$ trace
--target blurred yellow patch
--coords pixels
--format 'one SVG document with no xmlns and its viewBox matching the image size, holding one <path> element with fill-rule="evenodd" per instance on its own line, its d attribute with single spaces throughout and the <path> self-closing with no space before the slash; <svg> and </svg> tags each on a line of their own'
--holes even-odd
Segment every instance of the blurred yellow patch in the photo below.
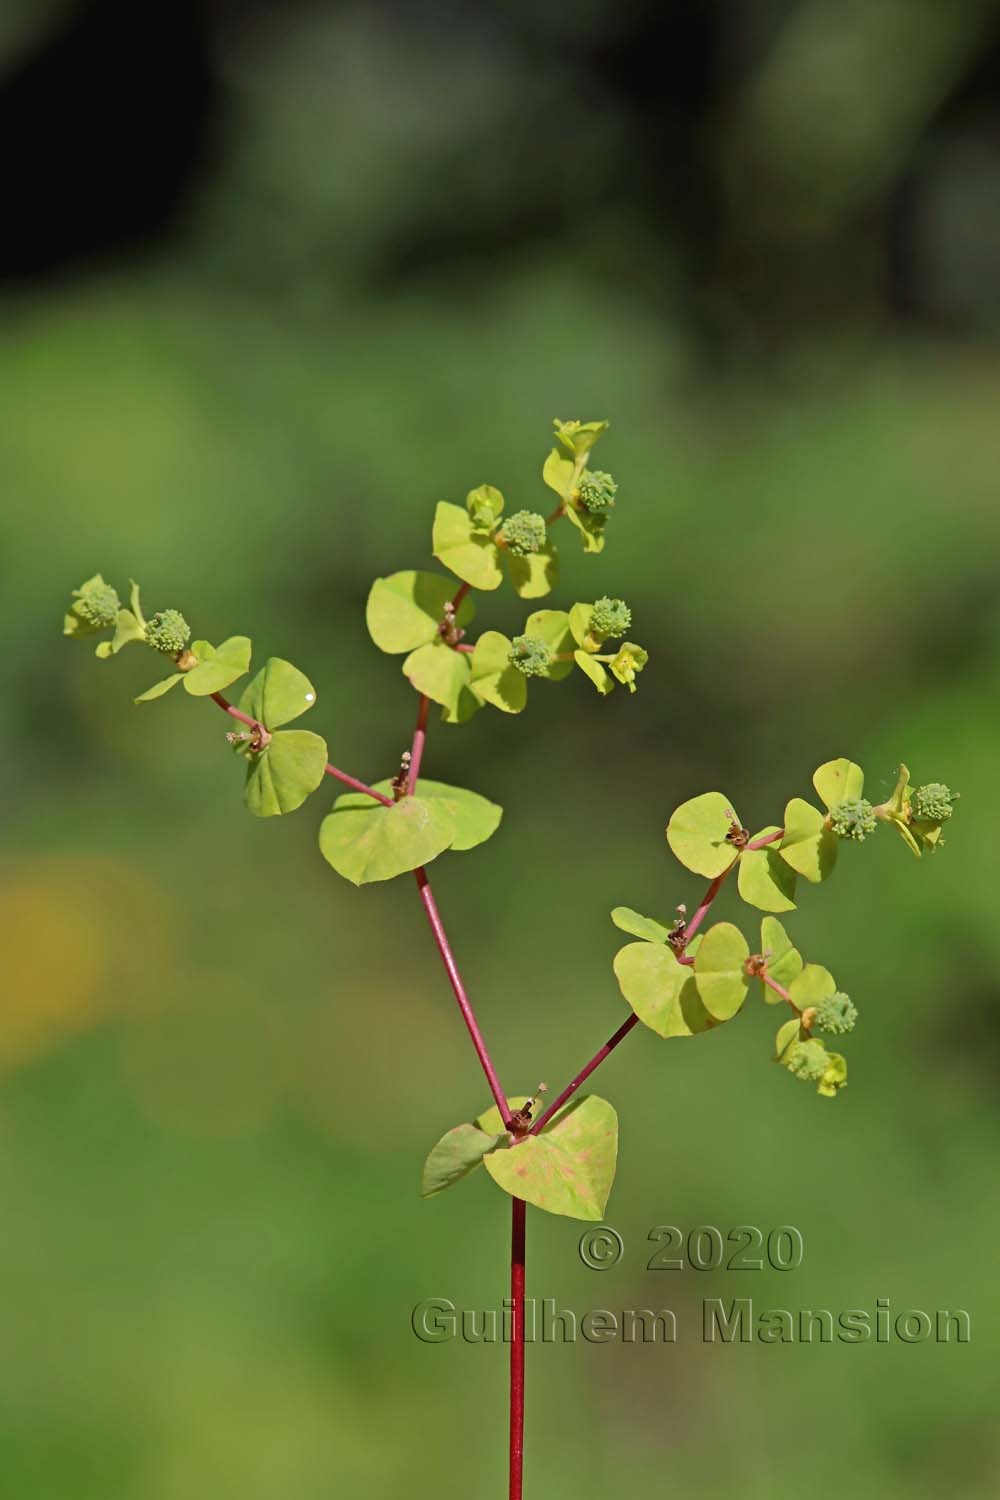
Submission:
<svg viewBox="0 0 1000 1500">
<path fill-rule="evenodd" d="M 160 965 L 169 921 L 163 893 L 137 868 L 107 856 L 72 855 L 35 858 L 0 879 L 0 951 L 3 955 L 4 982 L 0 1005 L 0 1067 L 15 1067 L 42 1055 L 68 1038 L 86 1032 L 120 1009 L 142 1001 L 142 967 Z"/>
</svg>

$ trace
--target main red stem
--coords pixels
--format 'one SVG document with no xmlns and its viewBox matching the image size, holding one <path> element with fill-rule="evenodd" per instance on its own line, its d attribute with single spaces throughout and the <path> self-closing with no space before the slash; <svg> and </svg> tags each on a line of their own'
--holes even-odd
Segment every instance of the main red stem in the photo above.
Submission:
<svg viewBox="0 0 1000 1500">
<path fill-rule="evenodd" d="M 512 1198 L 511 1277 L 511 1350 L 510 1373 L 510 1465 L 509 1500 L 522 1500 L 524 1429 L 525 1275 L 526 1207 L 524 1200 Z"/>
<path fill-rule="evenodd" d="M 423 906 L 437 946 L 487 1080 L 505 1126 L 510 1127 L 511 1117 L 505 1095 L 501 1087 L 454 958 L 425 870 L 419 867 L 414 873 Z M 394 800 L 328 763 L 325 768 L 327 774 L 355 790 L 364 794 L 385 805 L 393 806 Z M 422 701 L 414 743 L 415 748 L 411 755 L 411 784 L 415 782 L 426 729 L 427 701 L 425 697 Z M 216 704 L 231 717 L 252 729 L 258 727 L 258 722 L 235 707 L 219 692 L 211 695 Z"/>
</svg>

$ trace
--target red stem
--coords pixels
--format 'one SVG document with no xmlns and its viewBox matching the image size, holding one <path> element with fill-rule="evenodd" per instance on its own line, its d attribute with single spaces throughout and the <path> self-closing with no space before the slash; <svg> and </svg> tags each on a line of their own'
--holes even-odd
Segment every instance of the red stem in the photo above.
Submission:
<svg viewBox="0 0 1000 1500">
<path fill-rule="evenodd" d="M 504 1092 L 501 1087 L 455 961 L 425 870 L 421 867 L 414 872 L 421 900 L 437 946 L 474 1046 L 505 1127 L 510 1128 L 511 1115 Z"/>
<path fill-rule="evenodd" d="M 505 1125 L 510 1127 L 511 1117 L 509 1109 L 455 961 L 425 870 L 418 867 L 415 875 L 422 902 L 438 948 L 495 1101 Z M 358 791 L 385 805 L 392 806 L 394 801 L 328 763 L 325 772 Z M 258 721 L 234 708 L 219 692 L 210 696 L 229 715 L 251 728 L 257 727 Z M 426 707 L 421 716 L 426 725 Z M 421 721 L 418 717 L 418 734 Z"/>
<path fill-rule="evenodd" d="M 330 763 L 326 763 L 325 772 L 345 785 L 385 805 L 393 805 L 393 799 L 375 790 L 365 783 L 351 776 Z M 266 728 L 256 720 L 234 707 L 222 694 L 217 692 L 210 695 L 213 701 L 225 712 L 234 719 L 252 729 Z"/>
<path fill-rule="evenodd" d="M 523 1200 L 512 1198 L 511 1274 L 511 1345 L 510 1368 L 510 1467 L 509 1500 L 522 1500 L 524 1427 L 525 1273 L 526 1206 Z"/>
<path fill-rule="evenodd" d="M 421 694 L 419 703 L 418 716 L 411 747 L 411 754 L 408 783 L 408 791 L 412 795 L 415 789 L 419 775 L 426 739 L 426 730 L 430 701 L 426 694 Z"/>
<path fill-rule="evenodd" d="M 534 1124 L 530 1133 L 537 1134 L 542 1130 L 552 1117 L 573 1095 L 605 1058 L 610 1054 L 638 1023 L 638 1017 L 633 1013 L 627 1018 L 613 1035 L 557 1097 L 549 1107 Z"/>
</svg>

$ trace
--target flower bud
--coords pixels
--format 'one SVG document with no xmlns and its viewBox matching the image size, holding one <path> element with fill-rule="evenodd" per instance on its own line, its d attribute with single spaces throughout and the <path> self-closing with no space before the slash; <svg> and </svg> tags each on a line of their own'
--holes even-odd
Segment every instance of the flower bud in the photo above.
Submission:
<svg viewBox="0 0 1000 1500">
<path fill-rule="evenodd" d="M 523 556 L 539 552 L 545 544 L 547 532 L 545 518 L 540 514 L 522 510 L 507 517 L 500 526 L 498 536 L 513 556 Z"/>
<path fill-rule="evenodd" d="M 602 471 L 594 471 L 586 469 L 581 476 L 576 493 L 576 497 L 581 505 L 593 516 L 604 517 L 614 507 L 617 484 L 611 475 Z"/>
<path fill-rule="evenodd" d="M 878 821 L 875 815 L 872 804 L 865 798 L 843 801 L 830 809 L 830 825 L 833 832 L 839 837 L 861 842 L 867 837 L 876 831 Z"/>
<path fill-rule="evenodd" d="M 529 635 L 521 635 L 513 639 L 509 656 L 510 664 L 517 668 L 526 677 L 546 675 L 551 662 L 551 651 L 549 645 L 541 638 Z"/>
<path fill-rule="evenodd" d="M 623 637 L 631 627 L 632 619 L 632 612 L 624 601 L 604 596 L 595 601 L 589 623 L 589 633 L 602 639 Z"/>
<path fill-rule="evenodd" d="M 953 805 L 959 794 L 952 793 L 948 787 L 941 783 L 930 783 L 917 788 L 912 792 L 911 801 L 912 816 L 917 820 L 940 823 L 945 821 L 952 815 Z"/>
<path fill-rule="evenodd" d="M 147 622 L 146 639 L 149 645 L 165 655 L 176 657 L 186 646 L 191 634 L 189 626 L 183 616 L 175 608 L 156 612 Z"/>
<path fill-rule="evenodd" d="M 838 991 L 820 1001 L 815 1008 L 814 1024 L 819 1030 L 835 1035 L 845 1034 L 853 1030 L 859 1013 L 847 994 Z"/>
</svg>

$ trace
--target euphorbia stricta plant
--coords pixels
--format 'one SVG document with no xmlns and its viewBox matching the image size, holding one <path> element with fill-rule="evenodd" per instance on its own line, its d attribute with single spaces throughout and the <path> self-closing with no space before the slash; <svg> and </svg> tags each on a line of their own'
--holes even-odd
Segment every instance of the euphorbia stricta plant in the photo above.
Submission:
<svg viewBox="0 0 1000 1500">
<path fill-rule="evenodd" d="M 611 920 L 632 939 L 615 956 L 614 973 L 631 1014 L 542 1112 L 539 1099 L 507 1095 L 500 1084 L 437 908 L 426 868 L 440 854 L 470 850 L 497 831 L 503 810 L 478 792 L 426 779 L 422 774 L 430 704 L 439 705 L 444 724 L 462 724 L 485 707 L 514 715 L 526 707 L 530 682 L 555 683 L 580 671 L 603 697 L 620 685 L 633 694 L 649 657 L 631 638 L 632 614 L 624 599 L 605 593 L 564 610 L 536 606 L 558 583 L 559 561 L 553 535 L 560 522 L 591 556 L 602 552 L 617 499 L 617 483 L 591 460 L 607 422 L 558 421 L 541 477 L 557 499 L 550 513 L 508 507 L 499 489 L 481 484 L 460 504 L 439 502 L 433 519 L 432 551 L 444 571 L 402 571 L 374 580 L 366 603 L 367 629 L 379 650 L 402 657 L 402 671 L 418 696 L 416 727 L 400 768 L 370 786 L 332 765 L 322 736 L 291 725 L 316 703 L 316 691 L 302 671 L 281 658 L 269 657 L 233 703 L 222 694 L 250 670 L 251 641 L 236 635 L 216 646 L 192 637 L 185 618 L 173 607 L 145 616 L 135 583 L 127 607 L 99 574 L 76 590 L 63 628 L 68 636 L 98 636 L 97 657 L 110 658 L 132 644 L 153 649 L 170 669 L 135 701 L 146 704 L 182 685 L 187 694 L 212 700 L 235 724 L 226 737 L 243 765 L 245 806 L 260 818 L 293 812 L 329 777 L 347 786 L 319 827 L 319 851 L 337 873 L 358 887 L 412 873 L 445 970 L 492 1094 L 492 1105 L 448 1131 L 430 1151 L 423 1168 L 422 1195 L 432 1197 L 481 1167 L 512 1200 L 510 1500 L 522 1496 L 524 1397 L 524 1259 L 526 1206 L 585 1220 L 602 1219 L 615 1174 L 618 1138 L 617 1114 L 609 1102 L 579 1088 L 639 1022 L 664 1039 L 695 1037 L 735 1018 L 755 980 L 765 1003 L 785 1008 L 771 1054 L 784 1071 L 832 1100 L 847 1083 L 847 1061 L 830 1043 L 854 1028 L 858 1011 L 826 967 L 803 959 L 778 917 L 795 910 L 798 880 L 818 885 L 832 872 L 842 842 L 862 842 L 889 823 L 916 857 L 939 848 L 956 796 L 941 782 L 912 788 L 905 766 L 889 799 L 877 806 L 865 797 L 862 769 L 843 757 L 820 765 L 811 779 L 822 807 L 793 796 L 780 822 L 747 828 L 728 795 L 710 790 L 676 807 L 665 828 L 668 845 L 683 867 L 710 882 L 696 908 L 663 921 L 617 906 Z M 508 585 L 529 605 L 521 632 L 474 631 L 473 592 L 488 594 Z M 731 922 L 705 925 L 719 890 L 735 870 L 739 896 L 764 915 L 751 941 Z"/>
</svg>

